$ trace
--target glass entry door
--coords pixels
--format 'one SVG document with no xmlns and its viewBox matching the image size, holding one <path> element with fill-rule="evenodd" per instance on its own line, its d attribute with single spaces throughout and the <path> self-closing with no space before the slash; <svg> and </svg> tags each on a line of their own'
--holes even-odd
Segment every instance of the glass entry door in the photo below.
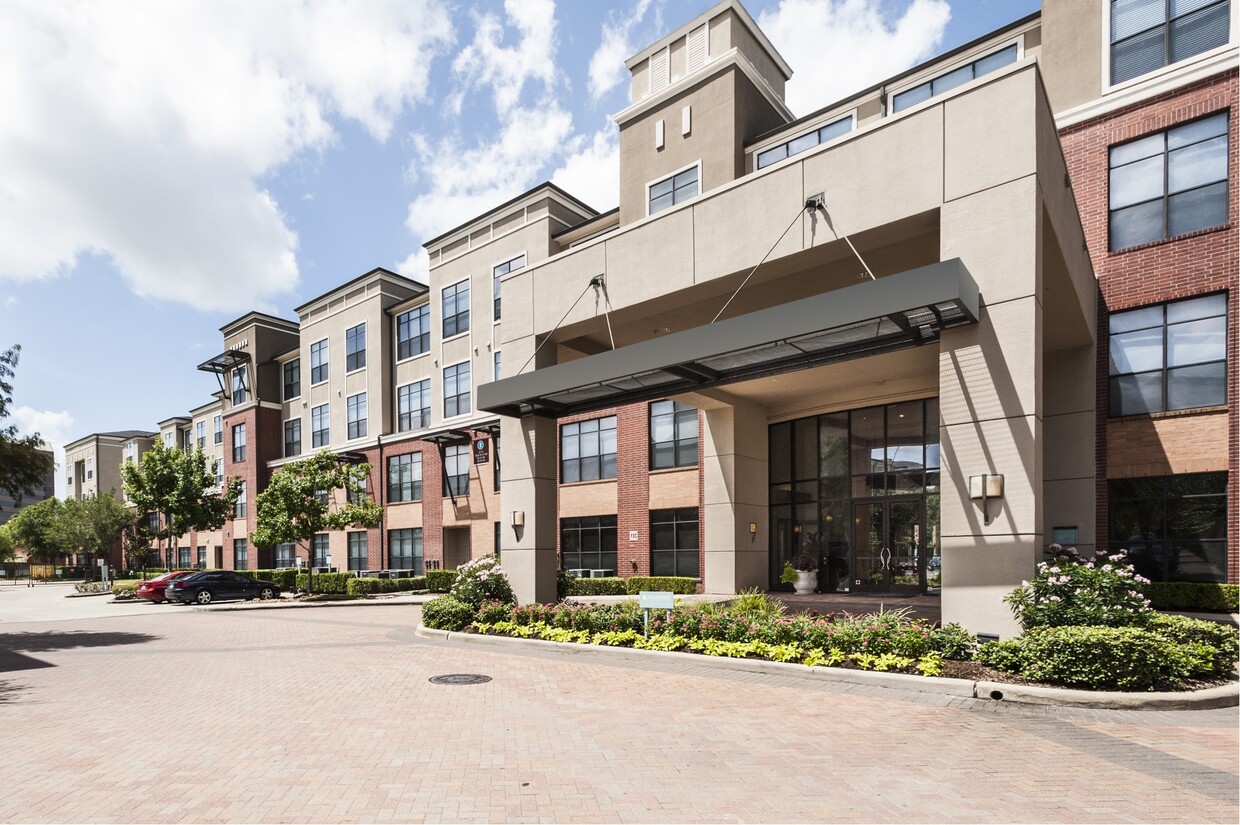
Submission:
<svg viewBox="0 0 1240 825">
<path fill-rule="evenodd" d="M 854 550 L 852 583 L 854 592 L 924 592 L 926 588 L 926 569 L 924 549 L 925 525 L 924 500 L 919 496 L 855 501 L 853 506 Z"/>
</svg>

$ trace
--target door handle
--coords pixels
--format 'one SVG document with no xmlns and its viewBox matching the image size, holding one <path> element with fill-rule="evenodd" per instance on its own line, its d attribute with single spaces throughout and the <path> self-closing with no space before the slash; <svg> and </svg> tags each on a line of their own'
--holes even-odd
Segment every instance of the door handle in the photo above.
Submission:
<svg viewBox="0 0 1240 825">
<path fill-rule="evenodd" d="M 890 562 L 892 558 L 892 551 L 887 547 L 885 546 L 881 548 L 879 555 L 884 569 L 886 570 L 890 570 Z"/>
</svg>

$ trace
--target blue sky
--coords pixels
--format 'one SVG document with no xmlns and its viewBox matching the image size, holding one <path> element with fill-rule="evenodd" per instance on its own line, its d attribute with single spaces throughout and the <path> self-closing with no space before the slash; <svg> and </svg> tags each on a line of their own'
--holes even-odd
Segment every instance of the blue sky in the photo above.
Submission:
<svg viewBox="0 0 1240 825">
<path fill-rule="evenodd" d="M 144 427 L 208 401 L 216 381 L 194 367 L 221 348 L 219 326 L 253 308 L 294 319 L 293 307 L 377 265 L 422 278 L 421 242 L 545 179 L 554 180 L 601 211 L 616 205 L 616 130 L 609 117 L 627 104 L 623 59 L 714 4 L 708 0 L 515 0 L 467 3 L 432 0 L 375 0 L 350 7 L 338 0 L 293 0 L 102 3 L 17 0 L 0 7 L 0 205 L 0 347 L 24 346 L 16 382 L 14 422 L 25 432 L 38 431 L 54 446 L 95 431 Z M 799 116 L 1034 11 L 1036 0 L 747 0 L 746 6 L 795 71 L 786 96 Z"/>
</svg>

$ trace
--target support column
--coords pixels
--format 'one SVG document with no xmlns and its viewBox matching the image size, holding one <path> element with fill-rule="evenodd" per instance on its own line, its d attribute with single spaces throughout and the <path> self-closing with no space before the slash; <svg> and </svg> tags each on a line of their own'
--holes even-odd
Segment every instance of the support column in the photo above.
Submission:
<svg viewBox="0 0 1240 825">
<path fill-rule="evenodd" d="M 502 565 L 520 603 L 547 603 L 556 601 L 557 556 L 556 471 L 556 446 L 557 426 L 554 420 L 532 416 L 520 419 L 505 417 L 501 419 L 501 484 L 500 541 Z M 513 528 L 513 512 L 521 514 L 524 527 Z"/>
</svg>

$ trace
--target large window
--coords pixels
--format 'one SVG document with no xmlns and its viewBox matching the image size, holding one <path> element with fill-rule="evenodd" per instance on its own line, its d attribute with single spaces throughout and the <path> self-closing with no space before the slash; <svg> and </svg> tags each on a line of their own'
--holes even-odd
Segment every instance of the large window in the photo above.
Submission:
<svg viewBox="0 0 1240 825">
<path fill-rule="evenodd" d="M 388 501 L 394 503 L 416 501 L 421 500 L 423 475 L 422 470 L 422 453 L 417 452 L 388 458 Z"/>
<path fill-rule="evenodd" d="M 1013 44 L 998 51 L 982 57 L 965 65 L 954 68 L 918 85 L 895 94 L 892 98 L 892 112 L 898 112 L 924 101 L 1016 61 L 1018 56 L 1018 46 Z"/>
<path fill-rule="evenodd" d="M 300 358 L 289 361 L 283 365 L 283 399 L 287 401 L 300 396 L 301 392 L 300 363 Z"/>
<path fill-rule="evenodd" d="M 525 255 L 523 254 L 517 257 L 498 265 L 493 268 L 493 318 L 497 321 L 501 319 L 501 278 L 508 273 L 522 269 L 525 265 Z"/>
<path fill-rule="evenodd" d="M 295 546 L 292 542 L 275 545 L 275 569 L 284 569 L 291 568 L 296 566 Z"/>
<path fill-rule="evenodd" d="M 242 481 L 239 489 L 239 493 L 234 506 L 234 519 L 240 520 L 246 518 L 247 514 L 247 487 L 246 482 Z"/>
<path fill-rule="evenodd" d="M 1222 405 L 1226 403 L 1227 297 L 1223 293 L 1116 313 L 1109 316 L 1109 412 L 1112 417 Z"/>
<path fill-rule="evenodd" d="M 198 546 L 196 551 L 197 555 L 197 562 L 196 567 L 199 569 L 205 569 L 207 562 L 207 550 L 206 546 Z"/>
<path fill-rule="evenodd" d="M 699 194 L 700 190 L 699 181 L 699 167 L 695 166 L 648 186 L 648 214 L 652 215 L 662 210 L 691 199 Z"/>
<path fill-rule="evenodd" d="M 444 454 L 445 489 L 443 495 L 453 495 L 466 496 L 469 492 L 469 480 L 471 456 L 471 449 L 469 443 L 446 446 Z"/>
<path fill-rule="evenodd" d="M 346 401 L 347 411 L 347 438 L 351 440 L 364 437 L 368 434 L 367 394 L 363 392 L 349 397 Z"/>
<path fill-rule="evenodd" d="M 471 389 L 470 362 L 465 362 L 447 367 L 443 371 L 444 379 L 444 417 L 448 418 L 469 413 L 471 408 Z"/>
<path fill-rule="evenodd" d="M 178 567 L 181 569 L 189 569 L 191 566 L 191 547 L 178 547 Z"/>
<path fill-rule="evenodd" d="M 318 568 L 325 568 L 329 566 L 330 558 L 330 547 L 329 534 L 323 533 L 313 535 L 311 548 L 312 554 L 312 566 Z"/>
<path fill-rule="evenodd" d="M 651 574 L 655 576 L 683 576 L 696 578 L 699 574 L 699 528 L 697 507 L 651 511 Z"/>
<path fill-rule="evenodd" d="M 205 435 L 206 431 L 206 421 L 199 421 L 195 423 L 196 446 L 200 449 L 204 449 L 206 445 L 206 439 Z"/>
<path fill-rule="evenodd" d="M 696 466 L 698 455 L 698 409 L 680 403 L 666 400 L 652 403 L 650 407 L 650 469 Z"/>
<path fill-rule="evenodd" d="M 756 166 L 760 169 L 852 131 L 853 127 L 853 115 L 850 114 L 823 126 L 797 136 L 758 154 Z"/>
<path fill-rule="evenodd" d="M 561 519 L 561 565 L 563 570 L 604 570 L 608 576 L 617 575 L 617 518 L 614 514 L 576 518 Z"/>
<path fill-rule="evenodd" d="M 329 357 L 328 340 L 324 339 L 312 344 L 310 348 L 311 368 L 311 381 L 312 385 L 327 381 L 329 377 Z"/>
<path fill-rule="evenodd" d="M 1227 472 L 1113 480 L 1109 484 L 1109 521 L 1110 547 L 1112 551 L 1126 550 L 1138 573 L 1156 581 L 1227 582 Z"/>
<path fill-rule="evenodd" d="M 346 372 L 351 372 L 366 366 L 366 325 L 362 323 L 346 330 Z"/>
<path fill-rule="evenodd" d="M 223 431 L 222 416 L 216 415 L 213 419 L 213 438 L 214 444 L 222 444 L 223 438 Z"/>
<path fill-rule="evenodd" d="M 424 428 L 430 426 L 431 405 L 430 380 L 426 379 L 403 386 L 398 388 L 398 431 L 405 431 Z"/>
<path fill-rule="evenodd" d="M 239 424 L 232 427 L 232 461 L 239 462 L 246 460 L 246 449 L 247 445 L 245 424 Z"/>
<path fill-rule="evenodd" d="M 245 403 L 248 398 L 248 393 L 247 370 L 245 366 L 237 366 L 232 373 L 232 401 L 233 405 L 239 405 Z"/>
<path fill-rule="evenodd" d="M 347 532 L 348 556 L 348 568 L 349 572 L 368 570 L 368 537 L 366 532 L 360 531 Z"/>
<path fill-rule="evenodd" d="M 233 543 L 234 547 L 234 570 L 248 570 L 248 541 L 245 539 L 234 539 Z"/>
<path fill-rule="evenodd" d="M 328 404 L 322 404 L 311 409 L 312 427 L 312 448 L 327 446 L 330 442 L 330 413 Z"/>
<path fill-rule="evenodd" d="M 423 575 L 424 566 L 423 561 L 423 528 L 409 528 L 389 531 L 389 570 L 405 570 L 412 571 L 413 575 L 418 576 Z"/>
<path fill-rule="evenodd" d="M 1111 84 L 1117 84 L 1228 43 L 1229 21 L 1228 0 L 1111 0 Z"/>
<path fill-rule="evenodd" d="M 1109 154 L 1109 249 L 1113 251 L 1225 224 L 1228 220 L 1228 114 L 1220 113 L 1112 147 Z"/>
<path fill-rule="evenodd" d="M 429 305 L 424 304 L 397 316 L 397 360 L 407 358 L 424 353 L 429 351 L 430 328 Z"/>
<path fill-rule="evenodd" d="M 616 416 L 561 425 L 561 483 L 567 483 L 616 478 Z"/>
<path fill-rule="evenodd" d="M 290 457 L 298 456 L 301 452 L 301 418 L 296 418 L 284 422 L 284 457 Z"/>
<path fill-rule="evenodd" d="M 448 338 L 468 331 L 470 327 L 469 281 L 465 280 L 445 288 L 442 293 L 443 315 L 443 337 Z"/>
</svg>

